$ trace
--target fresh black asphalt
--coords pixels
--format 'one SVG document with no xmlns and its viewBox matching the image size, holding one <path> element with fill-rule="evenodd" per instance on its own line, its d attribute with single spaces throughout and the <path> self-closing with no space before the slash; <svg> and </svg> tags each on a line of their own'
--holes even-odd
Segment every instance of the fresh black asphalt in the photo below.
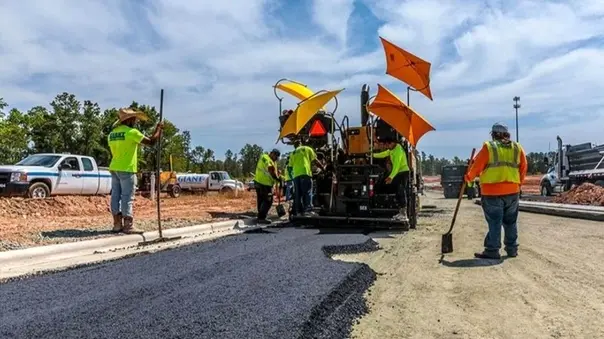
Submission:
<svg viewBox="0 0 604 339">
<path fill-rule="evenodd" d="M 359 234 L 320 234 L 316 231 L 284 228 L 223 238 L 217 240 L 111 262 L 8 282 L 0 285 L 0 338 L 54 339 L 79 338 L 238 338 L 348 338 L 352 322 L 367 311 L 362 294 L 375 280 L 375 273 L 365 264 L 343 262 L 330 259 L 326 254 L 375 250 L 377 245 L 367 237 Z"/>
</svg>

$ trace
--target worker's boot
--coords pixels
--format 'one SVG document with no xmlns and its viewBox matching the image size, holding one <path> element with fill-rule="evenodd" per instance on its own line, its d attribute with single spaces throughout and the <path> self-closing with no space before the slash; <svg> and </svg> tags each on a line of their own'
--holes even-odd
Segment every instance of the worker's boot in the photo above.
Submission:
<svg viewBox="0 0 604 339">
<path fill-rule="evenodd" d="M 394 216 L 393 215 L 393 219 L 398 220 L 404 222 L 408 222 L 408 219 L 407 212 L 406 208 L 400 208 L 399 211 L 399 213 Z"/>
<path fill-rule="evenodd" d="M 485 251 L 481 252 L 478 252 L 474 254 L 476 258 L 483 259 L 494 259 L 498 260 L 501 259 L 499 252 L 492 252 Z"/>
<path fill-rule="evenodd" d="M 145 232 L 142 230 L 138 229 L 133 226 L 133 218 L 131 217 L 123 217 L 124 226 L 123 227 L 123 232 L 127 234 L 142 234 Z"/>
<path fill-rule="evenodd" d="M 113 227 L 112 232 L 117 233 L 121 232 L 123 229 L 123 220 L 121 212 L 116 215 L 113 215 Z"/>
</svg>

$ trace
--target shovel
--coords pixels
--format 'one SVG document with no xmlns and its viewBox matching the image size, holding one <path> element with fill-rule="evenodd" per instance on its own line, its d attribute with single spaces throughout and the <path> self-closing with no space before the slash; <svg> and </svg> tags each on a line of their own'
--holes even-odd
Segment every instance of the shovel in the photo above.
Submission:
<svg viewBox="0 0 604 339">
<path fill-rule="evenodd" d="M 463 198 L 464 192 L 466 188 L 465 173 L 463 183 L 459 195 L 454 213 L 449 230 L 444 234 L 442 235 L 441 244 L 441 253 L 445 254 L 446 253 L 453 253 L 453 244 L 452 231 L 455 224 L 456 218 L 459 210 L 460 204 Z M 470 159 L 468 163 L 468 170 L 470 169 L 473 163 L 476 149 L 474 148 L 472 151 Z"/>
<path fill-rule="evenodd" d="M 276 211 L 279 218 L 280 218 L 286 215 L 286 211 L 284 206 L 281 203 L 281 189 L 282 188 L 278 187 L 277 192 L 278 203 L 276 207 Z"/>
</svg>

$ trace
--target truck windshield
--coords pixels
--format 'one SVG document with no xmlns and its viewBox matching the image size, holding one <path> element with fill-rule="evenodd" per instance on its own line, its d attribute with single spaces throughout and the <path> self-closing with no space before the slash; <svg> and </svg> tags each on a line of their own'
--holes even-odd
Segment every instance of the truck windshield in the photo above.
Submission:
<svg viewBox="0 0 604 339">
<path fill-rule="evenodd" d="M 51 167 L 57 163 L 61 156 L 57 155 L 31 155 L 20 161 L 15 166 L 34 166 Z"/>
<path fill-rule="evenodd" d="M 221 172 L 220 175 L 222 180 L 229 180 L 231 179 L 228 173 L 224 172 Z"/>
</svg>

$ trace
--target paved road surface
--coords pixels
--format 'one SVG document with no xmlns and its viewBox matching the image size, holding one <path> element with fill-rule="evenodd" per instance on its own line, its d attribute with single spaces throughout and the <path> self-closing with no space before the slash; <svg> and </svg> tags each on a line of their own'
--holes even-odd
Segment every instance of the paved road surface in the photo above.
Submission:
<svg viewBox="0 0 604 339">
<path fill-rule="evenodd" d="M 448 228 L 456 200 L 444 200 L 436 194 L 429 194 L 432 198 L 424 203 L 437 205 L 445 210 L 422 217 L 417 230 L 391 238 L 376 239 L 384 249 L 376 252 L 335 257 L 367 263 L 379 276 L 368 297 L 370 312 L 353 329 L 353 338 L 481 338 L 523 339 L 530 338 L 604 338 L 604 223 L 562 218 L 520 212 L 520 243 L 519 256 L 501 261 L 473 259 L 473 252 L 481 250 L 486 227 L 481 208 L 466 200 L 462 204 L 454 234 L 454 253 L 445 256 L 443 263 L 439 263 L 441 235 Z"/>
<path fill-rule="evenodd" d="M 346 338 L 354 317 L 361 315 L 366 310 L 361 294 L 376 277 L 365 265 L 340 262 L 328 258 L 322 250 L 327 244 L 330 251 L 360 250 L 370 248 L 369 238 L 361 235 L 318 235 L 312 230 L 281 229 L 269 234 L 249 234 L 221 239 L 216 241 L 49 275 L 29 278 L 0 285 L 0 338 L 105 338 L 239 338 Z"/>
</svg>

